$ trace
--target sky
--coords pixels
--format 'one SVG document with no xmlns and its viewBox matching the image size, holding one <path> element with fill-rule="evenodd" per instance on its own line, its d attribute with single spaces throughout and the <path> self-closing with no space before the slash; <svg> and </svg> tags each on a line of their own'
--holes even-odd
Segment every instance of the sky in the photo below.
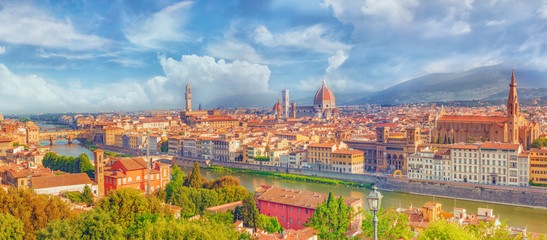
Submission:
<svg viewBox="0 0 547 240">
<path fill-rule="evenodd" d="M 498 64 L 507 64 L 517 69 L 547 70 L 547 1 L 461 0 L 434 1 L 430 0 L 253 0 L 140 1 L 136 0 L 0 1 L 0 113 L 16 113 L 114 111 L 181 109 L 184 105 L 184 87 L 189 82 L 192 86 L 194 109 L 200 103 L 206 104 L 217 98 L 245 94 L 278 93 L 286 87 L 295 95 L 316 91 L 324 78 L 335 94 L 378 91 L 410 79 L 432 73 L 461 71 Z"/>
</svg>

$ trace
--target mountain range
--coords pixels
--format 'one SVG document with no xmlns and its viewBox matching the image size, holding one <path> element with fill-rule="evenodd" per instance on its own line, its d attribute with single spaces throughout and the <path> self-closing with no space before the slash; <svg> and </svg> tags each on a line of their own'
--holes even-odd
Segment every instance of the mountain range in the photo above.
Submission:
<svg viewBox="0 0 547 240">
<path fill-rule="evenodd" d="M 472 69 L 467 71 L 450 73 L 435 73 L 412 79 L 399 84 L 377 92 L 349 93 L 335 93 L 337 105 L 357 105 L 370 103 L 375 104 L 398 104 L 460 100 L 495 100 L 507 98 L 511 76 L 511 68 L 500 63 L 499 65 L 489 66 Z M 524 69 L 518 69 L 515 73 L 516 82 L 518 86 L 519 99 L 527 99 L 547 97 L 547 72 Z M 281 95 L 280 93 L 268 93 L 233 96 L 220 98 L 211 102 L 209 106 L 214 107 L 218 106 L 229 107 L 271 107 Z M 312 105 L 313 93 L 309 93 L 290 100 L 298 105 Z"/>
</svg>

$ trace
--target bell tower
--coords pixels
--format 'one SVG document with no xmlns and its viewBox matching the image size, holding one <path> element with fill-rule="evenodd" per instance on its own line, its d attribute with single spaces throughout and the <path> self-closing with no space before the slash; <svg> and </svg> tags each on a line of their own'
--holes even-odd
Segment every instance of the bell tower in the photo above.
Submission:
<svg viewBox="0 0 547 240">
<path fill-rule="evenodd" d="M 519 143 L 518 132 L 519 127 L 518 123 L 519 117 L 519 106 L 517 92 L 514 72 L 513 70 L 510 85 L 509 83 L 510 88 L 507 105 L 507 111 L 508 125 L 509 123 L 508 130 L 509 131 L 508 138 L 508 142 L 515 143 Z"/>
<path fill-rule="evenodd" d="M 93 152 L 94 153 L 95 169 L 95 182 L 97 182 L 98 187 L 98 191 L 97 195 L 102 198 L 105 194 L 104 183 L 104 151 L 98 149 Z"/>
<path fill-rule="evenodd" d="M 186 111 L 188 112 L 192 111 L 191 103 L 192 95 L 191 91 L 191 87 L 189 83 L 187 83 L 186 88 L 185 96 L 186 102 Z"/>
</svg>

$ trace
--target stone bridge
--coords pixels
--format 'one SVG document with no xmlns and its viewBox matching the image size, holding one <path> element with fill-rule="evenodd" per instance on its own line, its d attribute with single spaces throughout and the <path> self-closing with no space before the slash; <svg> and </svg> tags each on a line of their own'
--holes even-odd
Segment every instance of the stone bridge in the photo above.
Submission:
<svg viewBox="0 0 547 240">
<path fill-rule="evenodd" d="M 70 145 L 72 143 L 74 139 L 82 138 L 86 139 L 89 132 L 89 130 L 71 130 L 60 128 L 53 128 L 55 129 L 51 129 L 43 130 L 45 129 L 40 129 L 39 134 L 39 141 L 50 141 L 50 145 L 53 145 L 56 140 L 62 139 L 66 139 Z"/>
</svg>

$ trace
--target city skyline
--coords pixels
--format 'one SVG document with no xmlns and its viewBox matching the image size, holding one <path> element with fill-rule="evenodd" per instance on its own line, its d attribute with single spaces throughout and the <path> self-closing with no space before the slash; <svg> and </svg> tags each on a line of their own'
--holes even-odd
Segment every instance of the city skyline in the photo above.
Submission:
<svg viewBox="0 0 547 240">
<path fill-rule="evenodd" d="M 323 1 L 267 1 L 263 2 L 245 1 L 216 2 L 206 1 L 111 2 L 107 1 L 68 3 L 17 2 L 9 1 L 0 3 L 0 18 L 3 25 L 0 35 L 0 110 L 5 113 L 131 110 L 182 108 L 184 101 L 184 88 L 188 82 L 193 86 L 194 102 L 206 104 L 215 98 L 248 93 L 277 93 L 284 88 L 290 89 L 291 93 L 312 92 L 321 86 L 321 79 L 325 77 L 329 86 L 337 93 L 367 92 L 381 90 L 401 82 L 430 73 L 463 71 L 478 67 L 503 64 L 520 69 L 545 70 L 545 58 L 547 2 L 461 1 L 434 3 L 423 1 L 346 1 L 327 0 Z"/>
</svg>

